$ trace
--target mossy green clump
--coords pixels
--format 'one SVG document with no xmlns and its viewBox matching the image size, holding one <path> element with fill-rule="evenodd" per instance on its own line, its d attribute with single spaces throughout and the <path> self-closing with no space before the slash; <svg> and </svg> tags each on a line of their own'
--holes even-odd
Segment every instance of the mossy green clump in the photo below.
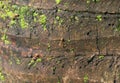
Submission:
<svg viewBox="0 0 120 83">
<path fill-rule="evenodd" d="M 17 18 L 19 24 L 22 29 L 28 28 L 28 23 L 26 19 L 24 18 L 27 17 L 29 9 L 29 7 L 27 6 L 23 6 L 21 7 L 16 5 L 12 5 L 4 2 L 0 2 L 1 4 L 0 5 L 0 9 L 3 11 L 0 12 L 2 15 L 0 17 L 5 20 L 9 20 L 7 19 L 11 20 L 9 22 L 9 26 L 11 26 L 17 24 L 16 19 L 14 18 L 18 17 L 20 18 Z"/>
<path fill-rule="evenodd" d="M 1 13 L 2 15 L 0 17 L 5 20 L 7 19 L 7 17 L 10 19 L 9 26 L 13 26 L 11 25 L 16 24 L 16 20 L 14 20 L 17 15 L 19 15 L 19 19 L 18 19 L 20 26 L 20 27 L 24 29 L 28 27 L 28 24 L 25 19 L 27 12 L 29 9 L 27 6 L 18 7 L 17 5 L 12 5 L 12 6 L 6 2 L 6 3 L 1 1 L 0 4 L 1 2 L 0 7 L 1 11 L 2 9 Z"/>
<path fill-rule="evenodd" d="M 21 28 L 26 29 L 24 28 L 28 28 L 28 24 L 25 18 L 27 14 L 27 13 L 29 10 L 30 9 L 26 6 L 23 6 L 22 8 L 21 6 L 18 12 L 19 16 L 20 14 L 19 19 L 19 23 L 21 27 Z"/>
<path fill-rule="evenodd" d="M 16 24 L 16 20 L 12 20 L 9 22 L 9 26 L 11 26 L 15 24 Z"/>
<path fill-rule="evenodd" d="M 102 15 L 97 15 L 96 18 L 98 21 L 102 21 Z"/>
<path fill-rule="evenodd" d="M 59 26 L 63 24 L 62 23 L 65 21 L 59 16 L 56 16 L 54 22 L 54 24 L 58 24 Z"/>
<path fill-rule="evenodd" d="M 1 71 L 0 73 L 0 79 L 1 81 L 5 81 L 5 77 Z"/>
<path fill-rule="evenodd" d="M 96 2 L 94 3 L 101 1 L 99 0 L 86 0 L 87 5 L 88 4 L 92 2 Z"/>
<path fill-rule="evenodd" d="M 56 4 L 60 4 L 61 0 L 55 0 Z"/>
<path fill-rule="evenodd" d="M 21 18 L 19 22 L 22 29 L 28 28 L 28 24 L 23 17 L 22 20 Z"/>
<path fill-rule="evenodd" d="M 85 75 L 84 78 L 84 83 L 88 83 L 89 77 L 88 79 L 88 75 Z"/>
<path fill-rule="evenodd" d="M 21 63 L 20 59 L 16 58 L 15 57 L 16 63 L 17 64 L 19 64 L 17 65 L 21 64 Z"/>
<path fill-rule="evenodd" d="M 37 60 L 32 59 L 28 64 L 28 67 L 32 67 L 31 66 L 35 67 L 37 63 L 41 62 L 43 60 L 40 58 L 35 59 Z"/>
<path fill-rule="evenodd" d="M 99 55 L 98 59 L 99 58 L 100 59 L 104 59 L 105 56 L 103 55 Z"/>
<path fill-rule="evenodd" d="M 99 2 L 101 0 L 91 0 L 94 2 Z"/>
<path fill-rule="evenodd" d="M 2 68 L 0 66 L 0 81 L 5 81 L 5 76 L 2 71 Z"/>
<path fill-rule="evenodd" d="M 4 35 L 1 37 L 1 40 L 6 44 L 10 44 L 10 40 L 9 42 L 8 37 L 6 34 L 2 34 Z"/>
<path fill-rule="evenodd" d="M 47 19 L 46 15 L 42 14 L 41 16 L 40 14 L 39 21 L 42 26 L 45 31 L 46 29 L 47 25 L 46 27 Z"/>
<path fill-rule="evenodd" d="M 116 26 L 115 31 L 116 31 L 120 32 L 120 18 L 118 21 L 118 25 Z"/>
<path fill-rule="evenodd" d="M 7 24 L 11 27 L 14 26 L 18 26 L 23 29 L 25 29 L 33 26 L 33 24 L 35 24 L 39 22 L 42 26 L 45 31 L 47 28 L 46 29 L 47 25 L 46 27 L 47 21 L 47 16 L 44 14 L 41 15 L 41 13 L 36 12 L 36 10 L 27 6 L 21 6 L 9 3 L 7 2 L 9 1 L 3 2 L 5 1 L 0 1 L 0 11 L 1 9 L 0 14 L 1 14 L 0 19 L 1 17 L 4 21 L 5 20 L 9 21 L 9 24 Z"/>
<path fill-rule="evenodd" d="M 46 24 L 46 19 L 47 19 L 46 15 L 40 15 L 40 19 L 39 20 L 40 24 Z"/>
<path fill-rule="evenodd" d="M 36 12 L 33 13 L 34 21 L 35 22 L 37 22 L 37 16 L 40 15 Z"/>
</svg>

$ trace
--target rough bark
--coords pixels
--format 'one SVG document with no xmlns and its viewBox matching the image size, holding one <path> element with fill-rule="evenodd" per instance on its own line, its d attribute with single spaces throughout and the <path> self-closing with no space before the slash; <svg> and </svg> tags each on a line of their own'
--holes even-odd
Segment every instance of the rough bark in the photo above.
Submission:
<svg viewBox="0 0 120 83">
<path fill-rule="evenodd" d="M 25 18 L 30 24 L 28 28 L 23 29 L 17 24 L 13 26 L 9 26 L 10 19 L 4 20 L 0 19 L 1 30 L 0 31 L 0 37 L 4 36 L 4 30 L 7 29 L 6 33 L 5 33 L 8 37 L 8 39 L 11 43 L 7 45 L 5 43 L 3 40 L 0 40 L 0 52 L 2 60 L 2 64 L 3 70 L 6 76 L 5 83 L 56 83 L 60 81 L 60 83 L 83 83 L 87 81 L 86 83 L 119 83 L 120 79 L 120 58 L 119 54 L 120 48 L 120 32 L 115 30 L 120 28 L 120 20 L 119 22 L 120 14 L 120 4 L 119 0 L 100 0 L 99 2 L 95 2 L 91 1 L 88 5 L 85 0 L 63 0 L 58 4 L 55 3 L 55 0 L 12 0 L 12 4 L 16 4 L 19 6 L 28 5 L 30 9 L 47 16 L 46 29 L 47 30 L 43 30 L 42 25 L 38 23 L 34 23 L 33 20 L 32 14 L 30 11 L 30 15 Z M 41 61 L 37 63 L 37 59 L 41 59 Z M 34 63 L 30 62 L 34 59 Z"/>
</svg>

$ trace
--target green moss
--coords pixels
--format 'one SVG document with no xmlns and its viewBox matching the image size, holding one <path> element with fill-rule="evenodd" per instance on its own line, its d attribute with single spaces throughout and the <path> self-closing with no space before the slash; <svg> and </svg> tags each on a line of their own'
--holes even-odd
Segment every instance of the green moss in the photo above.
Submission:
<svg viewBox="0 0 120 83">
<path fill-rule="evenodd" d="M 3 2 L 5 1 L 0 1 L 0 11 L 1 9 L 0 14 L 0 18 L 1 18 L 5 20 L 7 16 L 5 13 L 5 11 L 3 11 L 5 3 Z"/>
<path fill-rule="evenodd" d="M 56 4 L 60 4 L 61 0 L 55 0 Z"/>
<path fill-rule="evenodd" d="M 91 0 L 86 0 L 86 3 L 89 4 Z"/>
<path fill-rule="evenodd" d="M 75 21 L 78 22 L 79 22 L 79 20 L 78 16 L 75 16 Z"/>
<path fill-rule="evenodd" d="M 35 22 L 37 22 L 37 19 L 38 13 L 36 12 L 33 13 L 34 21 Z"/>
<path fill-rule="evenodd" d="M 86 0 L 86 3 L 89 4 L 92 2 L 96 2 L 94 3 L 101 1 L 99 0 Z"/>
<path fill-rule="evenodd" d="M 46 15 L 42 14 L 44 15 L 40 15 L 39 20 L 39 21 L 45 31 L 46 29 L 47 18 Z"/>
<path fill-rule="evenodd" d="M 101 0 L 91 0 L 94 2 L 99 2 Z"/>
<path fill-rule="evenodd" d="M 4 5 L 4 1 L 0 1 L 0 7 L 1 9 Z"/>
<path fill-rule="evenodd" d="M 16 20 L 12 20 L 9 22 L 9 26 L 15 25 L 16 24 Z"/>
<path fill-rule="evenodd" d="M 58 78 L 58 82 L 56 83 L 61 83 L 59 76 Z"/>
<path fill-rule="evenodd" d="M 116 26 L 115 31 L 116 31 L 120 32 L 120 18 L 118 21 L 118 25 Z"/>
<path fill-rule="evenodd" d="M 38 16 L 38 14 L 39 13 L 35 12 L 33 14 L 34 17 Z"/>
<path fill-rule="evenodd" d="M 5 77 L 2 71 L 2 68 L 0 66 L 0 81 L 5 81 Z"/>
<path fill-rule="evenodd" d="M 10 44 L 10 40 L 9 42 L 8 37 L 6 34 L 2 34 L 4 35 L 1 37 L 1 40 L 6 44 Z"/>
<path fill-rule="evenodd" d="M 39 20 L 40 24 L 46 24 L 46 19 L 47 19 L 46 15 L 40 15 L 40 19 Z"/>
<path fill-rule="evenodd" d="M 29 10 L 30 9 L 26 6 L 23 6 L 22 8 L 21 6 L 18 12 L 19 16 L 20 14 L 19 19 L 19 23 L 22 29 L 28 28 L 28 23 L 25 18 L 27 14 L 27 13 Z M 17 12 L 17 11 L 16 10 L 16 12 Z"/>
<path fill-rule="evenodd" d="M 99 59 L 104 59 L 105 56 L 103 55 L 99 55 Z"/>
<path fill-rule="evenodd" d="M 28 23 L 26 22 L 24 18 L 21 18 L 19 22 L 22 29 L 28 28 Z"/>
<path fill-rule="evenodd" d="M 57 24 L 57 22 L 59 26 L 63 24 L 62 23 L 65 21 L 61 18 L 62 17 L 56 16 L 54 22 L 54 24 Z"/>
<path fill-rule="evenodd" d="M 25 16 L 29 10 L 29 7 L 27 6 L 24 6 L 20 7 L 19 13 L 21 16 Z"/>
<path fill-rule="evenodd" d="M 1 71 L 0 73 L 0 80 L 3 81 L 5 80 L 5 77 Z"/>
<path fill-rule="evenodd" d="M 47 46 L 47 50 L 50 51 L 51 47 L 50 43 L 48 43 Z"/>
<path fill-rule="evenodd" d="M 23 29 L 27 28 L 28 26 L 28 24 L 25 18 L 27 14 L 27 13 L 29 10 L 28 6 L 24 6 L 20 7 L 19 5 L 19 7 L 16 5 L 12 5 L 12 6 L 9 4 L 1 3 L 3 4 L 0 4 L 1 9 L 0 7 L 1 10 L 2 8 L 2 12 L 0 12 L 0 14 L 2 14 L 0 17 L 4 19 L 5 21 L 6 17 L 10 18 L 9 26 L 11 26 L 17 24 L 15 20 L 13 20 L 17 14 L 18 16 L 19 14 L 19 19 L 18 19 L 20 27 Z"/>
<path fill-rule="evenodd" d="M 21 63 L 20 59 L 16 58 L 15 57 L 16 63 L 17 64 L 19 64 L 17 65 L 21 64 Z"/>
<path fill-rule="evenodd" d="M 43 60 L 40 58 L 35 59 L 37 60 L 32 59 L 28 64 L 28 67 L 32 67 L 31 66 L 35 67 L 37 63 L 41 62 Z"/>
<path fill-rule="evenodd" d="M 4 20 L 9 20 L 9 24 L 7 24 L 11 27 L 14 25 L 19 25 L 19 27 L 22 27 L 20 28 L 25 29 L 31 26 L 34 26 L 31 24 L 34 24 L 38 22 L 41 24 L 43 29 L 46 30 L 47 19 L 46 15 L 43 14 L 41 15 L 34 10 L 36 9 L 33 9 L 27 6 L 22 6 L 14 5 L 7 3 L 3 3 L 1 0 L 0 5 L 0 11 L 1 9 L 0 14 L 1 14 L 0 17 L 1 18 Z"/>
<path fill-rule="evenodd" d="M 102 21 L 102 15 L 97 15 L 96 19 L 99 21 Z"/>
<path fill-rule="evenodd" d="M 12 19 L 15 15 L 15 13 L 11 11 L 8 10 L 6 13 L 8 17 Z"/>
<path fill-rule="evenodd" d="M 88 83 L 88 79 L 89 79 L 87 74 L 86 76 L 85 74 L 84 79 L 84 83 Z"/>
<path fill-rule="evenodd" d="M 30 66 L 34 64 L 35 62 L 36 61 L 32 59 L 29 63 L 28 66 Z"/>
</svg>

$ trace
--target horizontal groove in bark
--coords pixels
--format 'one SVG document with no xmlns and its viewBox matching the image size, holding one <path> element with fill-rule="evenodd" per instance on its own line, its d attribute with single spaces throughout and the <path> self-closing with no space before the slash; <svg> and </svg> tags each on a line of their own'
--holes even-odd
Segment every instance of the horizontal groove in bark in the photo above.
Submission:
<svg viewBox="0 0 120 83">
<path fill-rule="evenodd" d="M 19 80 L 20 83 L 22 81 L 23 83 L 27 82 L 36 83 L 40 83 L 38 82 L 43 81 L 47 83 L 51 82 L 51 81 L 47 79 L 50 78 L 52 80 L 52 83 L 56 83 L 58 76 L 62 78 L 60 80 L 64 83 L 69 83 L 70 81 L 78 83 L 84 81 L 83 79 L 86 74 L 88 75 L 89 79 L 88 81 L 94 83 L 102 83 L 107 82 L 112 83 L 115 79 L 118 83 L 120 79 L 116 76 L 119 76 L 120 69 L 119 64 L 119 60 L 120 58 L 117 54 L 116 56 L 114 55 L 106 56 L 102 59 L 100 59 L 98 55 L 94 55 L 86 57 L 87 56 L 83 56 L 79 55 L 78 56 L 70 57 L 67 56 L 67 57 L 64 56 L 52 58 L 52 60 L 44 60 L 40 63 L 37 64 L 36 67 L 27 68 L 26 64 L 28 64 L 30 59 L 28 58 L 21 58 L 23 59 L 18 58 L 22 61 L 21 65 L 16 65 L 16 63 L 14 63 L 11 65 L 10 66 L 8 60 L 3 59 L 4 61 L 3 65 L 7 65 L 3 67 L 5 68 L 6 74 L 14 75 L 13 76 L 14 79 L 12 79 L 14 83 L 15 82 Z M 53 72 L 52 67 L 56 67 L 55 73 L 53 75 Z M 55 62 L 57 61 L 55 60 L 61 60 L 61 62 L 59 64 Z M 10 77 L 8 75 L 8 79 L 10 79 Z M 65 81 L 65 77 L 69 77 L 66 79 Z M 63 69 L 62 66 L 62 65 L 64 65 Z M 10 56 L 8 57 L 12 57 L 14 56 Z M 109 77 L 109 78 L 107 77 L 108 75 Z M 113 78 L 116 77 L 118 78 Z M 8 81 L 10 80 L 5 80 Z M 12 61 L 14 61 L 13 59 Z M 9 70 L 10 69 L 12 70 Z M 60 71 L 62 72 L 59 72 Z M 105 72 L 107 73 L 104 73 Z M 111 75 L 112 74 L 114 75 Z M 78 78 L 80 79 L 77 79 Z M 43 80 L 44 79 L 46 80 Z"/>
<path fill-rule="evenodd" d="M 41 27 L 41 25 L 35 25 L 34 31 L 33 29 L 32 32 L 30 28 L 24 29 L 20 29 L 20 27 L 16 26 L 15 27 L 15 28 L 11 26 L 10 28 L 8 25 L 6 33 L 8 36 L 9 40 L 18 46 L 25 47 L 32 47 L 34 50 L 34 47 L 38 48 L 42 46 L 43 47 L 42 49 L 46 50 L 46 48 L 48 48 L 47 44 L 49 44 L 51 48 L 51 50 L 54 49 L 73 50 L 73 48 L 76 53 L 79 52 L 85 52 L 83 51 L 91 52 L 89 51 L 93 52 L 106 53 L 105 48 L 106 50 L 106 45 L 108 45 L 110 43 L 103 40 L 104 39 L 110 41 L 110 42 L 114 40 L 111 38 L 119 38 L 119 32 L 114 31 L 114 30 L 117 26 L 119 23 L 119 19 L 120 15 L 119 13 L 105 12 L 104 13 L 100 11 L 101 12 L 87 11 L 77 11 L 62 9 L 61 12 L 58 12 L 58 8 L 48 9 L 36 9 L 35 7 L 35 11 L 43 12 L 47 17 L 47 22 L 48 28 L 45 32 Z M 54 20 L 55 20 L 57 15 L 58 17 L 59 15 L 60 19 L 63 19 L 63 23 L 59 26 L 54 24 Z M 7 26 L 7 22 L 3 22 L 1 19 L 1 23 L 3 26 Z M 102 20 L 100 22 L 98 18 L 97 20 L 97 16 L 98 16 L 101 15 L 100 19 Z M 1 31 L 1 38 L 4 33 L 5 32 Z M 116 50 L 118 48 L 113 46 L 114 49 L 111 50 Z M 19 32 L 19 34 L 16 34 L 16 32 Z M 2 28 L 3 30 L 6 28 Z M 114 41 L 117 42 L 117 41 L 118 40 Z M 87 47 L 84 46 L 88 45 L 87 46 Z M 104 49 L 103 51 L 101 50 Z M 32 17 L 31 15 L 30 17 Z M 97 32 L 96 30 L 97 28 Z M 113 51 L 109 51 L 111 52 Z M 31 21 L 32 23 L 32 20 Z M 83 44 L 80 44 L 81 43 Z M 104 45 L 101 45 L 102 44 Z"/>
<path fill-rule="evenodd" d="M 5 41 L 0 40 L 0 53 L 2 60 L 2 66 L 5 72 L 6 76 L 6 83 L 10 83 L 11 81 L 15 83 L 44 83 L 57 83 L 59 79 L 63 83 L 84 83 L 84 76 L 87 75 L 89 76 L 88 82 L 93 83 L 115 83 L 115 82 L 119 83 L 120 81 L 119 72 L 120 74 L 120 42 L 119 44 L 120 39 L 119 32 L 113 31 L 119 24 L 120 13 L 119 6 L 119 0 L 101 0 L 97 3 L 91 2 L 90 4 L 86 4 L 86 0 L 62 0 L 61 4 L 56 5 L 55 0 L 12 0 L 14 4 L 25 5 L 32 6 L 29 8 L 35 7 L 35 11 L 41 12 L 47 16 L 47 25 L 48 27 L 46 31 L 44 31 L 41 25 L 36 24 L 34 28 L 32 25 L 32 32 L 31 28 L 23 29 L 17 26 L 8 26 L 8 20 L 6 21 L 0 20 L 0 25 L 2 26 L 0 32 L 0 39 L 5 34 L 8 36 L 8 39 L 11 43 L 7 45 L 3 43 Z M 35 65 L 37 66 L 28 65 L 35 57 L 42 59 L 43 60 Z M 58 24 L 54 24 L 54 21 L 58 15 L 64 21 L 59 27 Z M 4 29 L 7 29 L 7 33 L 3 33 Z M 64 5 L 65 2 L 67 2 L 69 6 Z M 100 20 L 96 18 L 100 15 Z M 57 11 L 61 8 L 61 12 Z M 16 34 L 17 31 L 20 34 Z"/>
<path fill-rule="evenodd" d="M 98 13 L 98 14 L 91 12 L 74 12 L 73 10 L 73 14 L 71 10 L 70 12 L 63 11 L 60 13 L 55 13 L 54 10 L 48 10 L 50 11 L 45 10 L 46 11 L 45 15 L 47 15 L 48 19 L 47 18 L 48 31 L 44 31 L 42 30 L 40 25 L 35 25 L 36 29 L 36 32 L 41 31 L 39 32 L 44 32 L 44 34 L 39 34 L 41 35 L 48 36 L 53 36 L 55 32 L 59 32 L 58 33 L 62 31 L 66 33 L 63 34 L 67 34 L 66 35 L 73 30 L 75 32 L 82 36 L 84 36 L 80 38 L 83 39 L 83 38 L 87 33 L 87 31 L 89 36 L 91 35 L 91 38 L 95 38 L 95 35 L 92 35 L 92 34 L 96 33 L 95 28 L 96 26 L 99 30 L 100 28 L 100 33 L 101 37 L 106 37 L 118 35 L 119 33 L 114 31 L 114 27 L 115 29 L 119 24 L 119 20 L 118 22 L 120 15 L 116 14 L 104 14 Z M 9 35 L 13 35 L 20 37 L 26 37 L 30 38 L 30 33 L 32 37 L 33 38 L 37 38 L 33 32 L 31 34 L 31 29 L 29 28 L 26 30 L 24 30 L 18 29 L 20 27 L 14 26 L 17 28 L 8 28 L 8 30 L 7 34 Z M 57 25 L 54 25 L 54 22 L 56 18 L 56 16 L 60 16 L 64 22 L 63 22 L 62 26 L 58 27 Z M 59 35 L 55 37 L 59 39 L 50 38 L 52 39 L 55 40 L 61 40 L 60 35 Z M 98 15 L 102 15 L 101 16 L 102 21 L 98 21 L 97 18 Z M 108 30 L 111 31 L 111 32 L 106 35 L 104 35 Z M 20 31 L 19 35 L 16 35 L 16 30 L 18 33 L 18 30 Z M 48 12 L 51 12 L 49 11 L 53 12 L 54 15 L 52 15 Z M 77 31 L 79 31 L 86 31 L 81 33 Z M 75 34 L 70 33 L 70 34 L 74 36 L 76 34 L 74 33 Z M 3 24 L 6 22 L 0 24 L 7 25 L 9 24 L 5 23 L 7 24 Z M 77 29 L 73 29 L 76 27 L 78 27 Z M 79 38 L 77 39 L 73 39 L 75 40 L 79 40 Z M 51 30 L 50 29 L 54 30 L 51 32 L 50 32 Z M 60 27 L 64 27 L 65 28 L 60 28 Z M 101 29 L 104 29 L 102 32 Z M 40 11 L 42 11 L 41 9 Z M 50 17 L 50 21 L 49 19 Z M 29 33 L 26 33 L 27 32 Z M 46 35 L 45 34 L 46 32 Z"/>
<path fill-rule="evenodd" d="M 27 1 L 21 0 L 23 1 L 16 0 L 12 0 L 13 2 L 21 5 L 25 4 L 23 5 L 27 5 L 37 8 L 48 9 L 52 9 L 57 7 L 57 8 L 65 10 L 81 11 L 88 11 L 99 12 L 106 13 L 104 12 L 113 13 L 120 13 L 120 5 L 119 0 L 101 0 L 97 2 L 93 2 L 92 0 L 91 1 L 88 5 L 87 2 L 87 0 L 73 0 L 75 1 L 71 0 L 61 0 L 60 4 L 56 4 L 55 1 L 56 0 L 33 0 L 35 1 L 31 0 Z"/>
</svg>

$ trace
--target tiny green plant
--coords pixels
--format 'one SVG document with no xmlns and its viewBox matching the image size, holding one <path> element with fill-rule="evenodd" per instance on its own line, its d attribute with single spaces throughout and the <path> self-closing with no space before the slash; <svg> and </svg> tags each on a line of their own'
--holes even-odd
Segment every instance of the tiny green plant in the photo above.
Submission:
<svg viewBox="0 0 120 83">
<path fill-rule="evenodd" d="M 11 20 L 15 15 L 15 13 L 9 10 L 6 12 L 6 13 L 9 18 L 10 16 Z"/>
<path fill-rule="evenodd" d="M 56 83 L 61 83 L 60 80 L 59 76 L 58 78 L 58 82 Z"/>
<path fill-rule="evenodd" d="M 21 8 L 20 6 L 19 14 L 22 15 L 28 14 L 26 13 L 29 11 L 29 7 L 27 6 L 22 6 Z"/>
<path fill-rule="evenodd" d="M 2 3 L 2 5 L 0 1 L 0 9 L 3 11 L 0 11 L 1 16 L 0 17 L 4 20 L 6 20 L 7 16 L 10 20 L 9 25 L 10 26 L 17 24 L 16 20 L 15 19 L 16 17 L 20 17 L 18 19 L 18 22 L 21 28 L 24 29 L 28 27 L 28 24 L 25 18 L 28 13 L 29 9 L 29 7 L 27 6 L 23 6 L 11 5 L 7 3 Z"/>
<path fill-rule="evenodd" d="M 5 80 L 5 77 L 1 71 L 0 72 L 0 80 L 3 81 Z"/>
<path fill-rule="evenodd" d="M 56 16 L 56 20 L 60 20 L 60 17 L 58 16 Z"/>
<path fill-rule="evenodd" d="M 98 59 L 99 58 L 100 59 L 104 59 L 105 56 L 103 55 L 99 55 Z"/>
<path fill-rule="evenodd" d="M 59 26 L 62 25 L 63 21 L 64 21 L 61 17 L 57 16 L 55 18 L 54 24 L 57 24 L 58 21 Z"/>
<path fill-rule="evenodd" d="M 84 79 L 84 83 L 88 83 L 88 79 L 89 79 L 87 74 L 86 76 L 85 74 Z"/>
<path fill-rule="evenodd" d="M 42 25 L 44 30 L 46 30 L 46 27 L 47 19 L 46 15 L 42 14 L 44 15 L 40 15 L 39 21 L 41 25 Z"/>
<path fill-rule="evenodd" d="M 34 21 L 35 22 L 37 22 L 37 19 L 38 13 L 36 12 L 33 13 Z"/>
<path fill-rule="evenodd" d="M 16 58 L 15 61 L 16 59 L 16 64 L 20 65 L 19 64 L 21 63 L 20 59 Z"/>
<path fill-rule="evenodd" d="M 26 22 L 24 18 L 21 18 L 19 23 L 20 23 L 21 28 L 24 29 L 28 27 L 28 23 Z"/>
<path fill-rule="evenodd" d="M 41 62 L 43 60 L 40 58 L 35 59 L 37 60 L 32 59 L 28 64 L 28 67 L 32 67 L 31 66 L 35 67 L 37 63 Z"/>
<path fill-rule="evenodd" d="M 11 20 L 9 23 L 10 27 L 11 26 L 16 24 L 16 20 Z"/>
<path fill-rule="evenodd" d="M 75 21 L 78 22 L 79 22 L 79 20 L 78 16 L 75 16 Z"/>
<path fill-rule="evenodd" d="M 34 64 L 35 62 L 36 61 L 32 59 L 28 64 L 28 66 L 30 66 Z"/>
<path fill-rule="evenodd" d="M 99 2 L 101 0 L 91 0 L 94 2 Z"/>
<path fill-rule="evenodd" d="M 45 24 L 46 23 L 46 19 L 47 19 L 46 15 L 42 14 L 44 15 L 40 15 L 40 20 L 38 21 L 42 24 Z"/>
<path fill-rule="evenodd" d="M 119 22 L 115 29 L 115 31 L 116 31 L 120 32 L 120 19 L 118 19 L 118 23 Z"/>
<path fill-rule="evenodd" d="M 35 65 L 43 60 L 41 58 L 37 58 L 37 59 L 34 64 L 33 66 L 37 66 Z"/>
<path fill-rule="evenodd" d="M 8 40 L 8 36 L 4 33 L 2 37 L 1 38 L 2 41 L 6 44 L 10 44 L 10 41 Z"/>
<path fill-rule="evenodd" d="M 55 0 L 56 4 L 60 4 L 61 0 Z"/>
<path fill-rule="evenodd" d="M 87 5 L 88 4 L 92 2 L 96 2 L 94 3 L 101 1 L 99 0 L 86 0 Z"/>
<path fill-rule="evenodd" d="M 25 17 L 29 10 L 30 9 L 26 6 L 23 6 L 22 8 L 21 6 L 18 12 L 20 15 L 19 19 L 19 23 L 22 29 L 28 28 L 28 24 L 29 25 L 26 20 Z"/>
<path fill-rule="evenodd" d="M 90 2 L 90 0 L 86 0 L 86 3 L 89 4 Z"/>
<path fill-rule="evenodd" d="M 96 19 L 99 21 L 102 21 L 102 15 L 97 15 Z"/>
<path fill-rule="evenodd" d="M 49 42 L 47 45 L 47 50 L 50 50 L 51 46 Z"/>
</svg>

